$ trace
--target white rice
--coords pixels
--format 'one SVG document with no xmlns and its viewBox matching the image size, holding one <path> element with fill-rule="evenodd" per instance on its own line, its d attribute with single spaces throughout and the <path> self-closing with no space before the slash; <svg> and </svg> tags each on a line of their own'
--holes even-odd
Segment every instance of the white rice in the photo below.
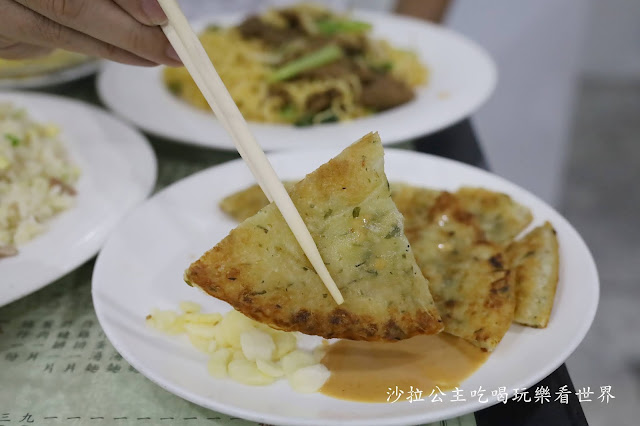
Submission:
<svg viewBox="0 0 640 426">
<path fill-rule="evenodd" d="M 47 220 L 74 205 L 75 196 L 68 189 L 74 187 L 80 174 L 79 168 L 72 164 L 63 143 L 59 138 L 59 130 L 55 125 L 37 123 L 31 120 L 26 111 L 15 108 L 12 104 L 0 103 L 0 246 L 20 246 L 45 230 Z"/>
</svg>

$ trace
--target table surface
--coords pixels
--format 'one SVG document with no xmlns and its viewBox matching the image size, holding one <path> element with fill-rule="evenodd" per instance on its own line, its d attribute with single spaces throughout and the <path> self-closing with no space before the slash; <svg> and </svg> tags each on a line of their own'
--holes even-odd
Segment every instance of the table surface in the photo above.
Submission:
<svg viewBox="0 0 640 426">
<path fill-rule="evenodd" d="M 193 404 L 173 395 L 146 379 L 128 364 L 109 343 L 99 325 L 91 301 L 91 277 L 94 263 L 93 259 L 43 289 L 0 309 L 0 384 L 0 424 L 103 425 L 161 424 L 174 425 L 255 425 L 255 423 L 217 413 Z M 441 425 L 471 426 L 530 425 L 588 425 L 564 364 L 548 377 L 529 390 L 547 385 L 552 394 L 565 384 L 570 391 L 568 404 L 553 402 L 544 404 L 511 401 L 498 404 L 473 414 L 437 423 Z M 149 137 L 158 159 L 158 178 L 155 191 L 197 171 L 237 158 L 238 154 L 178 144 L 155 137 Z M 401 146 L 454 159 L 483 168 L 488 168 L 469 120 L 465 120 L 445 130 Z M 94 78 L 86 79 L 48 89 L 47 93 L 62 95 L 99 105 Z"/>
</svg>

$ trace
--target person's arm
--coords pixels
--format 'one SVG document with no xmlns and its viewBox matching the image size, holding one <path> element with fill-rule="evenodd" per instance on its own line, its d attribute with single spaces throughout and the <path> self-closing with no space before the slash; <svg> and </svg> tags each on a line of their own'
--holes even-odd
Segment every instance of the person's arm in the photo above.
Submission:
<svg viewBox="0 0 640 426">
<path fill-rule="evenodd" d="M 402 14 L 420 18 L 431 21 L 438 22 L 442 21 L 451 2 L 451 0 L 397 0 L 396 12 Z"/>
<path fill-rule="evenodd" d="M 43 55 L 55 47 L 129 64 L 148 66 L 159 64 L 176 65 L 180 63 L 176 55 L 159 26 L 166 21 L 166 17 L 156 0 L 0 0 L 0 58 L 13 59 L 27 58 Z"/>
</svg>

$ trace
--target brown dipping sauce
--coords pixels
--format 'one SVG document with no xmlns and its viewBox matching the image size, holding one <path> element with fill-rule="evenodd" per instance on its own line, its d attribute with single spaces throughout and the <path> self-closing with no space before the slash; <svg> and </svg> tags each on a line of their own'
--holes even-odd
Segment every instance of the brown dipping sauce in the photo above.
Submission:
<svg viewBox="0 0 640 426">
<path fill-rule="evenodd" d="M 422 391 L 422 397 L 426 398 L 437 385 L 443 391 L 454 388 L 481 366 L 486 360 L 489 354 L 461 339 L 447 334 L 442 333 L 434 336 L 419 336 L 394 343 L 385 343 L 342 340 L 329 346 L 322 362 L 331 371 L 331 376 L 319 392 L 340 399 L 364 402 L 388 402 L 389 392 L 397 387 L 405 393 L 399 400 L 405 400 L 411 386 Z"/>
</svg>

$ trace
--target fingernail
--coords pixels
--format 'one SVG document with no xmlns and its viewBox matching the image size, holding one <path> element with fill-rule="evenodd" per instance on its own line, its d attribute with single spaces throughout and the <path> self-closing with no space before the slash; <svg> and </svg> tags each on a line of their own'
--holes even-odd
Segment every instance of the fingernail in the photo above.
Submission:
<svg viewBox="0 0 640 426">
<path fill-rule="evenodd" d="M 174 46 L 169 45 L 166 50 L 166 55 L 171 59 L 180 64 L 182 64 L 182 62 L 180 58 L 177 53 L 173 47 Z"/>
<path fill-rule="evenodd" d="M 143 11 L 151 23 L 157 25 L 161 25 L 167 22 L 167 18 L 163 10 L 159 4 L 157 0 L 142 0 L 141 6 Z"/>
</svg>

